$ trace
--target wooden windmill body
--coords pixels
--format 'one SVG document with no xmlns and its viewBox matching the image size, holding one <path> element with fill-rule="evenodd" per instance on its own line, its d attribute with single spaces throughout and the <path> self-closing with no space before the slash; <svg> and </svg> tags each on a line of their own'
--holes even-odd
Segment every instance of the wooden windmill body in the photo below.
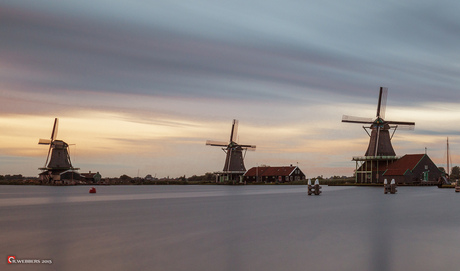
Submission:
<svg viewBox="0 0 460 271">
<path fill-rule="evenodd" d="M 397 129 L 414 129 L 415 122 L 395 121 L 384 120 L 385 116 L 387 93 L 388 89 L 381 86 L 379 96 L 376 118 L 363 118 L 343 115 L 342 122 L 366 124 L 371 126 L 363 126 L 370 138 L 368 147 L 364 157 L 353 157 L 353 160 L 357 163 L 355 176 L 357 182 L 384 182 L 379 178 L 388 165 L 398 159 L 391 143 L 392 138 Z M 394 131 L 390 133 L 392 129 Z"/>
<path fill-rule="evenodd" d="M 219 176 L 223 177 L 222 181 L 229 180 L 235 180 L 241 176 L 246 172 L 244 161 L 245 154 L 247 150 L 253 151 L 256 149 L 256 145 L 244 145 L 236 143 L 237 139 L 238 121 L 234 118 L 232 126 L 229 143 L 217 141 L 208 140 L 205 145 L 222 147 L 222 150 L 226 153 L 226 157 L 224 165 L 222 172 L 216 172 Z"/>
</svg>

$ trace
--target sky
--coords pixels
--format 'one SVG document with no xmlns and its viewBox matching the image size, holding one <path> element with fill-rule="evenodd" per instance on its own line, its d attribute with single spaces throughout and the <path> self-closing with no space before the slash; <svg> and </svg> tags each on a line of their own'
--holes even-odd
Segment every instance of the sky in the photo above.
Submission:
<svg viewBox="0 0 460 271">
<path fill-rule="evenodd" d="M 365 155 L 369 139 L 361 125 L 341 122 L 342 114 L 371 118 L 375 117 L 380 86 L 388 87 L 386 120 L 411 121 L 416 123 L 414 131 L 396 131 L 392 141 L 397 155 L 427 152 L 438 166 L 446 166 L 446 138 L 449 137 L 453 165 L 460 164 L 460 91 L 460 35 L 460 1 L 368 1 L 362 0 L 340 1 L 333 0 L 315 1 L 199 1 L 125 1 L 117 0 L 41 1 L 0 0 L 0 174 L 20 174 L 36 177 L 45 163 L 48 147 L 37 144 L 39 138 L 50 138 L 54 118 L 60 118 L 58 138 L 70 143 L 71 162 L 83 172 L 98 171 L 105 177 L 153 175 L 159 177 L 191 176 L 222 170 L 226 154 L 221 149 L 205 145 L 206 140 L 228 141 L 233 118 L 239 120 L 238 143 L 257 145 L 256 152 L 246 152 L 245 167 L 298 165 L 307 177 L 343 175 L 351 176 L 355 167 L 352 157 Z"/>
</svg>

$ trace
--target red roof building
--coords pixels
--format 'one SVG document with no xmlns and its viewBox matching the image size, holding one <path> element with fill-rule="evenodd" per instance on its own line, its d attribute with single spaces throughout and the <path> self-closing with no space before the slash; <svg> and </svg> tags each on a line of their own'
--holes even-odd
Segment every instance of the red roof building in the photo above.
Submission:
<svg viewBox="0 0 460 271">
<path fill-rule="evenodd" d="M 243 180 L 247 182 L 288 182 L 296 180 L 301 180 L 305 179 L 305 174 L 296 166 L 282 166 L 276 167 L 266 166 L 254 167 L 248 170 L 243 176 Z"/>
<path fill-rule="evenodd" d="M 393 178 L 399 184 L 419 184 L 423 182 L 430 183 L 438 182 L 443 175 L 443 173 L 426 154 L 410 154 L 402 157 L 387 167 L 386 171 L 382 174 L 383 179 L 387 179 L 389 183 Z"/>
</svg>

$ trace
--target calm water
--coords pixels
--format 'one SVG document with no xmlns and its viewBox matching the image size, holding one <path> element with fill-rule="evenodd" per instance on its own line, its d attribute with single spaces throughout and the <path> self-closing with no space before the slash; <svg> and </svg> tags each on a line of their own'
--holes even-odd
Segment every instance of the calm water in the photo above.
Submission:
<svg viewBox="0 0 460 271">
<path fill-rule="evenodd" d="M 0 186 L 0 270 L 238 270 L 418 270 L 458 270 L 460 264 L 457 259 L 460 249 L 460 214 L 457 210 L 460 200 L 460 194 L 450 189 L 439 189 L 435 187 L 400 187 L 396 195 L 383 195 L 383 188 L 346 188 L 324 187 L 322 196 L 306 196 L 306 186 L 97 186 L 97 194 L 88 194 L 89 187 Z M 53 264 L 7 265 L 6 257 L 12 255 L 19 259 L 51 259 Z"/>
</svg>

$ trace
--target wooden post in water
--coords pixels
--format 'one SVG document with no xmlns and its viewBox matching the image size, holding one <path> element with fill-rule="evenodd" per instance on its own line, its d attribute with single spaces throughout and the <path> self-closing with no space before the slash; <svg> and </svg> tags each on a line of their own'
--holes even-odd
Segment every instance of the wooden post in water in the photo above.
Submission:
<svg viewBox="0 0 460 271">
<path fill-rule="evenodd" d="M 390 185 L 388 183 L 387 179 L 384 179 L 384 194 L 388 194 L 386 193 L 390 192 Z"/>
<path fill-rule="evenodd" d="M 395 194 L 397 191 L 397 186 L 395 182 L 395 179 L 392 179 L 390 186 L 390 192 L 391 194 Z"/>
<path fill-rule="evenodd" d="M 309 196 L 313 194 L 316 195 L 320 195 L 321 191 L 321 186 L 319 185 L 319 181 L 318 179 L 316 180 L 314 185 L 311 184 L 311 179 L 308 179 L 308 183 L 307 185 L 308 191 L 307 193 Z"/>
<path fill-rule="evenodd" d="M 315 184 L 315 195 L 320 195 L 321 193 L 321 186 L 319 185 L 319 181 L 320 180 L 316 179 Z"/>
<path fill-rule="evenodd" d="M 308 191 L 307 193 L 309 196 L 313 193 L 312 190 L 313 189 L 311 183 L 311 179 L 308 179 L 307 187 Z"/>
<path fill-rule="evenodd" d="M 387 179 L 384 179 L 384 194 L 390 193 L 391 194 L 395 194 L 397 191 L 397 187 L 396 183 L 394 179 L 392 179 L 390 184 L 389 185 Z"/>
</svg>

